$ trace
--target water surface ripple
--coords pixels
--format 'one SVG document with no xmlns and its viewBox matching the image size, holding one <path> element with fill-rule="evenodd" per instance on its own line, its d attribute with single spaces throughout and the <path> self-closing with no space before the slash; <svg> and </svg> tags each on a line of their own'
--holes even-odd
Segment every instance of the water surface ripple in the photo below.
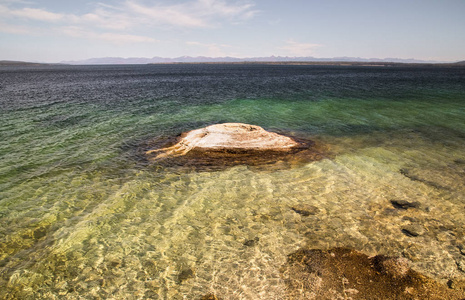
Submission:
<svg viewBox="0 0 465 300">
<path fill-rule="evenodd" d="M 465 280 L 465 68 L 411 68 L 243 65 L 149 65 L 145 66 L 69 66 L 0 68 L 0 299 L 197 299 L 211 292 L 223 299 L 286 299 L 286 286 L 281 272 L 289 254 L 302 247 L 322 249 L 349 247 L 370 255 L 381 254 L 406 257 L 414 269 L 443 282 L 452 279 Z M 317 141 L 328 146 L 330 153 L 325 159 L 289 167 L 282 161 L 268 167 L 236 166 L 220 170 L 202 171 L 147 163 L 139 154 L 149 141 L 165 138 L 189 130 L 220 122 L 243 122 Z M 398 204 L 406 201 L 413 206 L 405 208 Z M 298 213 L 303 209 L 311 210 L 308 214 Z"/>
</svg>

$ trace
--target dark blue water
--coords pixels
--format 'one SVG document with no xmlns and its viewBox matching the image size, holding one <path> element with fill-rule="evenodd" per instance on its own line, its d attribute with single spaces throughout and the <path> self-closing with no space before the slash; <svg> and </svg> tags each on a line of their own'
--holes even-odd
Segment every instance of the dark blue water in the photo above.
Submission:
<svg viewBox="0 0 465 300">
<path fill-rule="evenodd" d="M 0 297 L 26 299 L 80 298 L 192 299 L 213 291 L 224 299 L 285 299 L 285 285 L 279 271 L 288 254 L 302 246 L 324 249 L 335 246 L 351 247 L 369 254 L 379 253 L 407 257 L 418 270 L 440 280 L 465 276 L 460 266 L 465 263 L 458 247 L 463 241 L 465 190 L 465 69 L 432 67 L 362 67 L 239 65 L 149 65 L 145 66 L 66 66 L 10 68 L 0 68 L 0 280 Z M 275 166 L 268 170 L 239 166 L 215 172 L 196 172 L 149 164 L 140 155 L 148 141 L 177 135 L 182 132 L 221 122 L 243 122 L 317 141 L 329 149 L 328 159 L 288 169 Z M 394 214 L 389 213 L 392 198 L 422 202 L 422 208 Z M 304 218 L 288 208 L 294 205 L 314 205 L 320 209 L 317 215 Z M 414 238 L 405 235 L 402 230 L 414 224 L 422 233 Z M 260 240 L 253 249 L 244 248 L 244 241 L 256 238 Z M 184 270 L 192 270 L 193 275 L 186 280 L 178 281 Z"/>
</svg>

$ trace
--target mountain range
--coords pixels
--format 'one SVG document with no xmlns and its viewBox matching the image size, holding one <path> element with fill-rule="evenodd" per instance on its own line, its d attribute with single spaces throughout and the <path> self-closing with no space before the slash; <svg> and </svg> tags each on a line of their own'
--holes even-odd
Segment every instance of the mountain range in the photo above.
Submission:
<svg viewBox="0 0 465 300">
<path fill-rule="evenodd" d="M 91 59 L 72 61 L 65 61 L 59 62 L 65 64 L 84 65 L 107 64 L 146 64 L 169 63 L 228 63 L 251 62 L 368 62 L 405 63 L 447 63 L 449 62 L 437 61 L 432 61 L 412 59 L 386 58 L 381 59 L 377 58 L 344 57 L 325 58 L 305 57 L 287 57 L 280 56 L 258 57 L 245 58 L 225 57 L 211 57 L 199 56 L 195 57 L 187 56 L 183 56 L 175 58 L 151 57 L 153 58 L 135 57 L 128 58 L 116 57 L 90 58 Z"/>
</svg>

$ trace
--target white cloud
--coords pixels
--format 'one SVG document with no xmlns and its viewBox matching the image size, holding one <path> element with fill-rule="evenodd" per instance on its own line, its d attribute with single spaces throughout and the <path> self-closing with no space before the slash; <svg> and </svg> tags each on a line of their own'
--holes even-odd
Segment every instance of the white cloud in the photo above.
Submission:
<svg viewBox="0 0 465 300">
<path fill-rule="evenodd" d="M 23 17 L 29 19 L 41 21 L 49 21 L 53 22 L 61 20 L 66 16 L 64 15 L 46 11 L 46 10 L 31 8 L 22 8 L 24 9 L 16 10 L 10 10 L 9 14 L 16 16 Z"/>
<path fill-rule="evenodd" d="M 305 43 L 299 43 L 291 39 L 286 42 L 286 45 L 279 48 L 280 50 L 284 50 L 286 53 L 286 55 L 292 56 L 296 56 L 301 57 L 314 55 L 315 49 L 320 47 L 323 46 L 319 44 Z"/>
<path fill-rule="evenodd" d="M 27 7 L 20 9 L 11 9 L 4 5 L 0 5 L 0 14 L 4 19 L 9 18 L 16 17 L 33 20 L 51 22 L 55 22 L 64 19 L 65 15 L 51 12 L 41 9 L 31 8 Z"/>
<path fill-rule="evenodd" d="M 226 51 L 233 47 L 231 46 L 226 44 L 208 43 L 202 43 L 193 41 L 189 41 L 185 43 L 188 45 L 193 46 L 200 48 L 200 52 L 199 55 L 204 56 L 215 57 L 236 56 L 233 54 Z"/>
<path fill-rule="evenodd" d="M 126 5 L 130 10 L 131 12 L 140 17 L 144 17 L 144 22 L 149 23 L 155 23 L 173 25 L 184 27 L 205 27 L 207 24 L 203 19 L 193 14 L 186 12 L 185 5 L 159 6 L 148 7 L 131 1 L 127 1 Z"/>
<path fill-rule="evenodd" d="M 257 12 L 251 9 L 255 6 L 251 3 L 247 3 L 241 4 L 237 3 L 232 5 L 224 1 L 218 0 L 198 0 L 194 5 L 199 11 L 205 15 L 217 15 L 222 16 L 233 17 L 250 18 Z"/>
<path fill-rule="evenodd" d="M 96 26 L 102 28 L 113 30 L 126 30 L 132 28 L 136 22 L 129 16 L 123 13 L 116 11 L 108 11 L 102 8 L 97 8 L 92 12 L 79 16 L 75 16 L 72 20 L 74 23 L 79 24 L 86 26 Z"/>
<path fill-rule="evenodd" d="M 16 0 L 1 0 L 1 2 L 8 3 L 23 4 L 30 5 L 34 3 L 30 1 Z"/>
<path fill-rule="evenodd" d="M 68 36 L 79 38 L 83 38 L 97 40 L 102 40 L 117 44 L 138 43 L 152 43 L 159 42 L 155 39 L 150 37 L 144 36 L 127 34 L 111 33 L 98 33 L 91 31 L 86 30 L 79 27 L 73 26 L 65 27 L 60 29 L 60 32 Z"/>
<path fill-rule="evenodd" d="M 125 4 L 129 11 L 139 16 L 143 16 L 147 17 L 144 21 L 149 23 L 164 24 L 190 28 L 195 27 L 206 27 L 211 26 L 219 22 L 225 21 L 225 18 L 229 20 L 242 19 L 247 19 L 253 17 L 257 11 L 252 10 L 253 4 L 248 2 L 244 4 L 240 3 L 230 3 L 220 0 L 200 0 L 185 2 L 181 4 L 177 4 L 165 5 L 159 4 L 151 6 L 145 6 L 133 0 L 127 0 Z"/>
<path fill-rule="evenodd" d="M 8 24 L 6 23 L 0 22 L 0 32 L 2 32 L 10 34 L 29 34 L 31 30 L 28 28 L 24 26 Z"/>
<path fill-rule="evenodd" d="M 103 3 L 98 3 L 94 9 L 82 14 L 73 14 L 65 12 L 55 12 L 42 8 L 33 8 L 33 4 L 20 0 L 0 0 L 0 18 L 4 24 L 0 31 L 15 34 L 27 34 L 31 35 L 42 34 L 49 32 L 58 32 L 73 37 L 97 39 L 120 43 L 145 42 L 155 42 L 155 39 L 134 33 L 139 32 L 146 32 L 151 29 L 156 30 L 163 28 L 208 28 L 227 22 L 231 23 L 244 20 L 252 17 L 256 14 L 252 0 L 227 1 L 223 0 L 188 0 L 174 4 L 160 0 L 150 5 L 144 4 L 139 0 L 120 0 L 120 5 L 110 5 Z M 209 53 L 221 54 L 225 46 L 214 44 L 204 44 Z"/>
<path fill-rule="evenodd" d="M 125 34 L 109 33 L 103 33 L 97 35 L 97 39 L 102 39 L 110 42 L 117 43 L 153 43 L 157 42 L 157 40 L 153 38 L 144 36 L 136 35 Z"/>
</svg>

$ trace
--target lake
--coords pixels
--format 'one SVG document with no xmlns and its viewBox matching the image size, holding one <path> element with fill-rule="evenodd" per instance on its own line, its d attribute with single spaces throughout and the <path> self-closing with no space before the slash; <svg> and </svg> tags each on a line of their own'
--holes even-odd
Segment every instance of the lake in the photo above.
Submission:
<svg viewBox="0 0 465 300">
<path fill-rule="evenodd" d="M 196 299 L 212 292 L 222 299 L 286 299 L 286 284 L 281 272 L 288 255 L 303 247 L 312 249 L 351 248 L 369 255 L 381 254 L 408 258 L 413 269 L 442 282 L 452 278 L 465 279 L 465 68 L 227 65 L 154 65 L 3 67 L 0 72 L 0 299 Z M 148 163 L 143 154 L 151 142 L 175 136 L 186 131 L 224 122 L 239 122 L 258 125 L 268 130 L 315 141 L 327 149 L 323 159 L 293 165 L 280 161 L 262 166 L 237 165 L 219 169 L 193 169 L 174 164 Z M 298 213 L 299 207 L 310 208 L 311 214 Z"/>
</svg>

